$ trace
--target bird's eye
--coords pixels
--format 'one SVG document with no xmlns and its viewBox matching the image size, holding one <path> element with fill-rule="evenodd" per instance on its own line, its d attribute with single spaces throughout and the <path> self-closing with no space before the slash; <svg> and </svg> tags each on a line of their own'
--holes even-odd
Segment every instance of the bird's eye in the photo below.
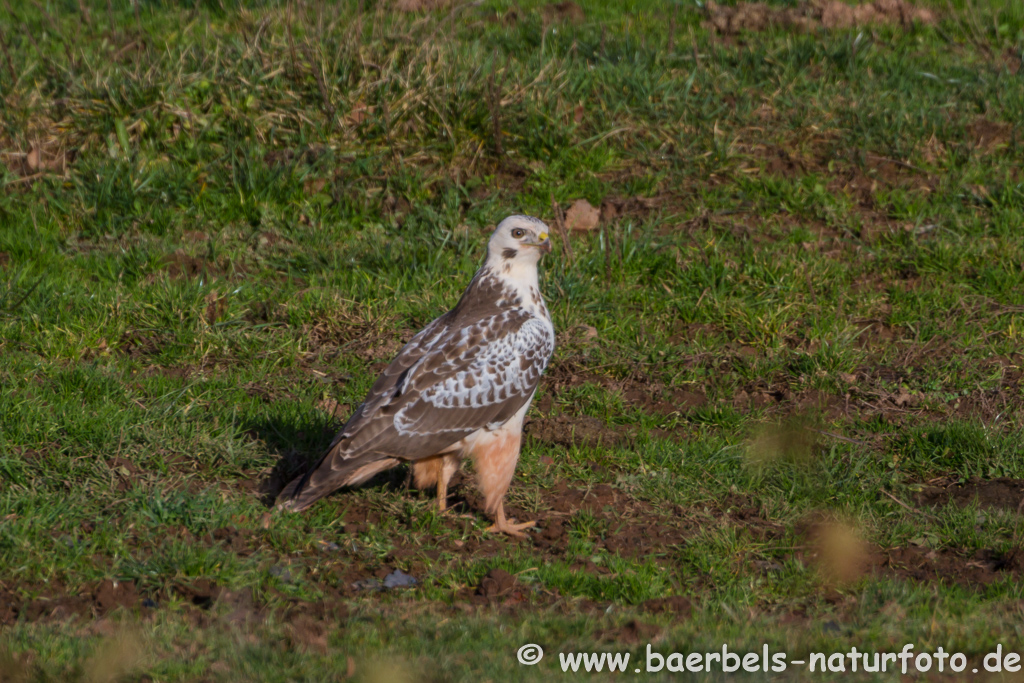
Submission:
<svg viewBox="0 0 1024 683">
<path fill-rule="evenodd" d="M 517 239 L 522 238 L 526 233 L 524 229 L 516 228 L 511 231 L 512 236 Z"/>
</svg>

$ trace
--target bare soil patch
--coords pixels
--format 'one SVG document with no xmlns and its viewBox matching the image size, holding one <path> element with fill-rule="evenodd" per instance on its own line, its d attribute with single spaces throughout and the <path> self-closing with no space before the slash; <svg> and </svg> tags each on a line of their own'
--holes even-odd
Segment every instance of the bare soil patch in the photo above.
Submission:
<svg viewBox="0 0 1024 683">
<path fill-rule="evenodd" d="M 215 264 L 210 262 L 205 259 L 191 256 L 181 250 L 177 250 L 161 259 L 160 266 L 161 270 L 166 271 L 172 279 L 192 278 L 201 276 L 206 277 L 223 275 L 223 271 Z"/>
<path fill-rule="evenodd" d="M 139 358 L 159 354 L 166 341 L 161 335 L 129 329 L 125 331 L 117 347 L 119 351 L 133 358 Z"/>
<path fill-rule="evenodd" d="M 133 607 L 139 598 L 133 581 L 116 582 L 108 579 L 100 582 L 92 593 L 92 604 L 97 616 L 102 616 L 119 607 Z"/>
<path fill-rule="evenodd" d="M 524 426 L 524 433 L 529 437 L 540 441 L 565 447 L 579 447 L 616 446 L 625 442 L 629 435 L 625 429 L 618 431 L 606 425 L 601 420 L 591 417 L 573 417 L 563 415 L 553 418 L 540 418 L 531 420 Z"/>
<path fill-rule="evenodd" d="M 543 23 L 545 27 L 553 23 L 561 22 L 580 23 L 584 21 L 586 17 L 583 9 L 576 3 L 570 0 L 567 0 L 562 2 L 550 4 L 541 8 L 541 14 Z"/>
<path fill-rule="evenodd" d="M 30 145 L 28 151 L 6 151 L 0 148 L 0 160 L 13 172 L 28 181 L 33 181 L 49 174 L 64 175 L 77 156 L 77 149 L 70 148 L 57 137 L 52 136 Z"/>
<path fill-rule="evenodd" d="M 916 22 L 933 25 L 937 20 L 935 13 L 928 9 L 917 7 L 903 0 L 883 0 L 853 5 L 837 0 L 816 0 L 801 3 L 794 7 L 779 7 L 756 2 L 741 2 L 733 6 L 725 6 L 710 0 L 707 5 L 708 21 L 711 27 L 723 34 L 734 34 L 743 31 L 763 31 L 772 26 L 797 30 L 813 30 L 820 27 L 828 29 L 841 29 L 884 24 L 897 25 L 909 28 Z"/>
<path fill-rule="evenodd" d="M 865 543 L 854 532 L 844 531 L 842 525 L 820 520 L 798 529 L 798 534 L 808 542 L 794 554 L 803 562 L 818 569 L 826 579 L 848 584 L 866 575 L 881 576 L 924 583 L 939 582 L 977 588 L 990 584 L 1007 575 L 1019 575 L 1023 565 L 1015 553 L 1003 553 L 990 549 L 967 550 L 960 548 L 931 548 L 925 545 L 912 545 L 888 548 Z"/>
<path fill-rule="evenodd" d="M 634 619 L 629 621 L 620 627 L 601 630 L 596 634 L 598 641 L 619 643 L 632 646 L 648 642 L 655 641 L 662 632 L 661 627 Z"/>
<path fill-rule="evenodd" d="M 973 478 L 963 483 L 953 483 L 943 486 L 928 486 L 918 493 L 916 498 L 919 505 L 930 506 L 953 504 L 967 506 L 976 503 L 980 508 L 1006 510 L 1020 512 L 1024 503 L 1024 480 L 1009 478 L 999 478 L 988 480 Z"/>
<path fill-rule="evenodd" d="M 911 546 L 878 550 L 872 557 L 873 571 L 900 579 L 924 582 L 942 582 L 975 587 L 987 585 L 1007 575 L 1019 576 L 1022 565 L 1018 557 L 983 548 L 972 553 L 948 548 L 936 550 Z"/>
<path fill-rule="evenodd" d="M 139 479 L 142 473 L 139 467 L 131 461 L 122 457 L 114 457 L 107 460 L 107 465 L 114 479 L 114 484 L 117 491 L 124 492 L 131 489 Z"/>
<path fill-rule="evenodd" d="M 636 196 L 632 197 L 610 196 L 603 199 L 599 208 L 600 212 L 600 221 L 604 224 L 609 224 L 621 218 L 627 217 L 641 220 L 649 215 L 655 210 L 669 206 L 670 198 L 666 196 L 648 197 Z"/>
<path fill-rule="evenodd" d="M 556 395 L 565 389 L 591 384 L 600 386 L 609 391 L 620 393 L 626 403 L 650 413 L 666 416 L 687 413 L 702 406 L 707 402 L 707 398 L 702 392 L 666 386 L 660 382 L 652 381 L 645 377 L 616 378 L 593 374 L 570 365 L 557 365 L 550 368 L 543 381 L 550 391 Z"/>
<path fill-rule="evenodd" d="M 967 131 L 974 146 L 981 151 L 988 152 L 999 146 L 1003 146 L 1011 141 L 1013 134 L 1013 126 L 1002 122 L 995 122 L 980 116 L 967 126 Z"/>
<path fill-rule="evenodd" d="M 654 614 L 667 614 L 675 616 L 678 619 L 685 619 L 691 616 L 693 609 L 692 601 L 684 596 L 671 596 L 664 598 L 657 598 L 649 600 L 643 603 L 643 609 L 647 612 Z"/>
</svg>

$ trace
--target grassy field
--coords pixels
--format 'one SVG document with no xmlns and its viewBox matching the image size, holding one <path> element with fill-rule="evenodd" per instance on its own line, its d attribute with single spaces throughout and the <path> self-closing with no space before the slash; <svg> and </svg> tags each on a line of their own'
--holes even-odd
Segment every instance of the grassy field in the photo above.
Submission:
<svg viewBox="0 0 1024 683">
<path fill-rule="evenodd" d="M 1024 10 L 1017 0 L 919 0 L 917 16 L 877 13 L 869 26 L 780 0 L 755 8 L 666 1 L 548 5 L 490 0 L 409 13 L 386 1 L 315 2 L 5 0 L 0 18 L 0 681 L 557 681 L 560 652 L 630 652 L 642 668 L 646 652 L 761 651 L 762 643 L 796 661 L 814 652 L 944 650 L 965 653 L 970 673 L 990 650 L 1024 651 L 1024 386 Z M 580 198 L 600 209 L 600 221 L 571 232 L 541 266 L 559 345 L 528 419 L 523 454 L 507 503 L 513 516 L 541 520 L 526 542 L 490 535 L 468 464 L 445 515 L 399 471 L 288 517 L 267 507 L 282 483 L 318 456 L 402 342 L 455 302 L 482 258 L 488 232 L 507 213 L 532 213 L 554 224 Z M 857 680 L 865 673 L 809 674 L 794 664 L 776 679 Z M 526 642 L 546 649 L 538 666 L 520 666 L 515 653 Z M 662 672 L 623 675 L 653 681 L 708 676 Z M 415 578 L 414 587 L 389 589 L 399 570 Z"/>
</svg>

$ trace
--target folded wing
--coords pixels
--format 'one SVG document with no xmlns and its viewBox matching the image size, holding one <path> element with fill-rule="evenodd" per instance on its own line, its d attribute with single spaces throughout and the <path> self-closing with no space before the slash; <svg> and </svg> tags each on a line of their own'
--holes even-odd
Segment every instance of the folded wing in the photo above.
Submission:
<svg viewBox="0 0 1024 683">
<path fill-rule="evenodd" d="M 357 483 L 359 472 L 379 472 L 368 465 L 389 459 L 416 460 L 435 455 L 480 429 L 500 425 L 512 417 L 532 396 L 555 345 L 551 324 L 521 308 L 499 310 L 470 324 L 456 325 L 444 315 L 419 333 L 402 351 L 377 380 L 363 404 L 359 407 L 312 471 L 289 484 L 279 498 L 279 506 L 300 510 L 340 487 Z"/>
</svg>

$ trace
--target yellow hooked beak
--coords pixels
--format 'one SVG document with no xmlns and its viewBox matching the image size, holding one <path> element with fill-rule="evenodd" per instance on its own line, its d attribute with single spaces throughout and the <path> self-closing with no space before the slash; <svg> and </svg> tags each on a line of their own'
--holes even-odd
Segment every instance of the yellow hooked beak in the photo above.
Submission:
<svg viewBox="0 0 1024 683">
<path fill-rule="evenodd" d="M 544 232 L 539 234 L 537 237 L 537 241 L 530 244 L 540 249 L 544 254 L 550 253 L 552 249 L 552 245 L 548 233 Z"/>
</svg>

